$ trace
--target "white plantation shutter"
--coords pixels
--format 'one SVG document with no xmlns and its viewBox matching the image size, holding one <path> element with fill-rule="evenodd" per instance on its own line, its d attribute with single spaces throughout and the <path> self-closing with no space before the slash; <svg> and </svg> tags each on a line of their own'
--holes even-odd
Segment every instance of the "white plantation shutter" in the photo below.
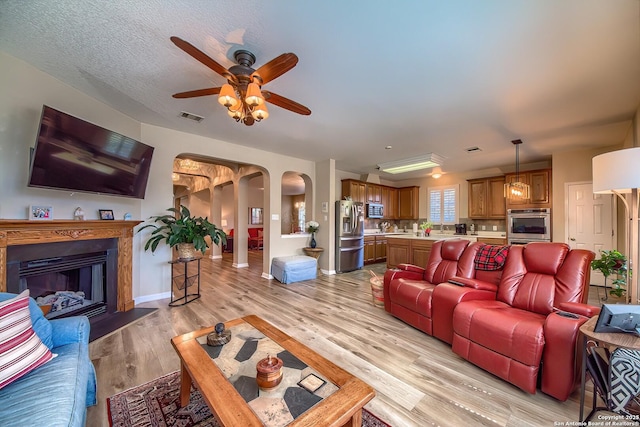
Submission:
<svg viewBox="0 0 640 427">
<path fill-rule="evenodd" d="M 441 224 L 454 224 L 458 222 L 458 212 L 459 208 L 458 195 L 459 193 L 457 184 L 453 186 L 433 187 L 428 188 L 428 198 L 429 202 L 428 209 L 428 218 L 434 225 Z"/>
</svg>

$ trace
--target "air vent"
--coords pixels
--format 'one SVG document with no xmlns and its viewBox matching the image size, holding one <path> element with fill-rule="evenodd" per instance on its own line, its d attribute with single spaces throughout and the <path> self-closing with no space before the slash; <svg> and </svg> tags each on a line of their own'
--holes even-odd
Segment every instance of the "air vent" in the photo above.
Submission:
<svg viewBox="0 0 640 427">
<path fill-rule="evenodd" d="M 199 123 L 200 122 L 204 119 L 204 117 L 191 113 L 183 111 L 179 114 L 180 117 L 188 119 L 195 121 Z"/>
<path fill-rule="evenodd" d="M 464 150 L 470 153 L 482 151 L 479 147 L 471 147 Z"/>
</svg>

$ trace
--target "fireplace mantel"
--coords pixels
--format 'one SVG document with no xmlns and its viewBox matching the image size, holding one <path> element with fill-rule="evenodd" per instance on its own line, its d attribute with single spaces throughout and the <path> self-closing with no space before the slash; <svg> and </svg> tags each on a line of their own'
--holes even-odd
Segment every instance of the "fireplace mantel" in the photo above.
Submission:
<svg viewBox="0 0 640 427">
<path fill-rule="evenodd" d="M 117 311 L 128 311 L 135 307 L 132 295 L 132 263 L 133 229 L 141 221 L 109 220 L 83 221 L 65 220 L 35 221 L 31 220 L 0 220 L 0 292 L 7 292 L 7 246 L 70 241 L 114 238 L 118 239 L 118 272 L 117 289 L 118 294 Z"/>
</svg>

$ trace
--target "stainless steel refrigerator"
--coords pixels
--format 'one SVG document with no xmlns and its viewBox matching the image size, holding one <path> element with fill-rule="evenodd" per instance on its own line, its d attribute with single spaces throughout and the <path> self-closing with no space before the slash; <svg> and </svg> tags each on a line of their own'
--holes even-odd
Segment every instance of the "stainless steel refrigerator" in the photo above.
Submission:
<svg viewBox="0 0 640 427">
<path fill-rule="evenodd" d="M 336 268 L 337 273 L 350 271 L 361 269 L 364 264 L 364 208 L 363 203 L 346 200 L 339 200 L 336 203 Z"/>
</svg>

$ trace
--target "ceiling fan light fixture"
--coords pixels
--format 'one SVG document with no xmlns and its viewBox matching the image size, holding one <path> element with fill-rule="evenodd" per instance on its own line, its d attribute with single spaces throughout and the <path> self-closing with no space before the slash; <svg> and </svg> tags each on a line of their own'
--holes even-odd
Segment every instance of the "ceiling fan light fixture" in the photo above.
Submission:
<svg viewBox="0 0 640 427">
<path fill-rule="evenodd" d="M 511 200 L 520 200 L 529 199 L 530 195 L 530 186 L 526 183 L 520 181 L 519 172 L 519 147 L 522 143 L 522 139 L 519 139 L 510 141 L 516 146 L 516 172 L 515 181 L 506 183 L 504 185 L 504 196 Z"/>
<path fill-rule="evenodd" d="M 228 108 L 235 107 L 239 102 L 236 96 L 234 88 L 230 84 L 226 83 L 221 88 L 218 99 L 218 102 L 222 105 Z"/>
<path fill-rule="evenodd" d="M 443 165 L 444 158 L 434 153 L 430 153 L 426 155 L 401 160 L 378 164 L 379 169 L 384 172 L 395 174 L 403 173 L 418 170 L 431 168 Z"/>
<path fill-rule="evenodd" d="M 251 113 L 254 119 L 259 122 L 260 121 L 265 119 L 269 117 L 269 113 L 267 107 L 265 103 L 264 103 L 254 108 L 256 109 L 254 109 Z"/>
<path fill-rule="evenodd" d="M 264 98 L 261 93 L 260 87 L 255 83 L 248 83 L 247 90 L 245 100 L 246 104 L 252 107 L 256 107 L 260 105 L 264 104 Z"/>
</svg>

